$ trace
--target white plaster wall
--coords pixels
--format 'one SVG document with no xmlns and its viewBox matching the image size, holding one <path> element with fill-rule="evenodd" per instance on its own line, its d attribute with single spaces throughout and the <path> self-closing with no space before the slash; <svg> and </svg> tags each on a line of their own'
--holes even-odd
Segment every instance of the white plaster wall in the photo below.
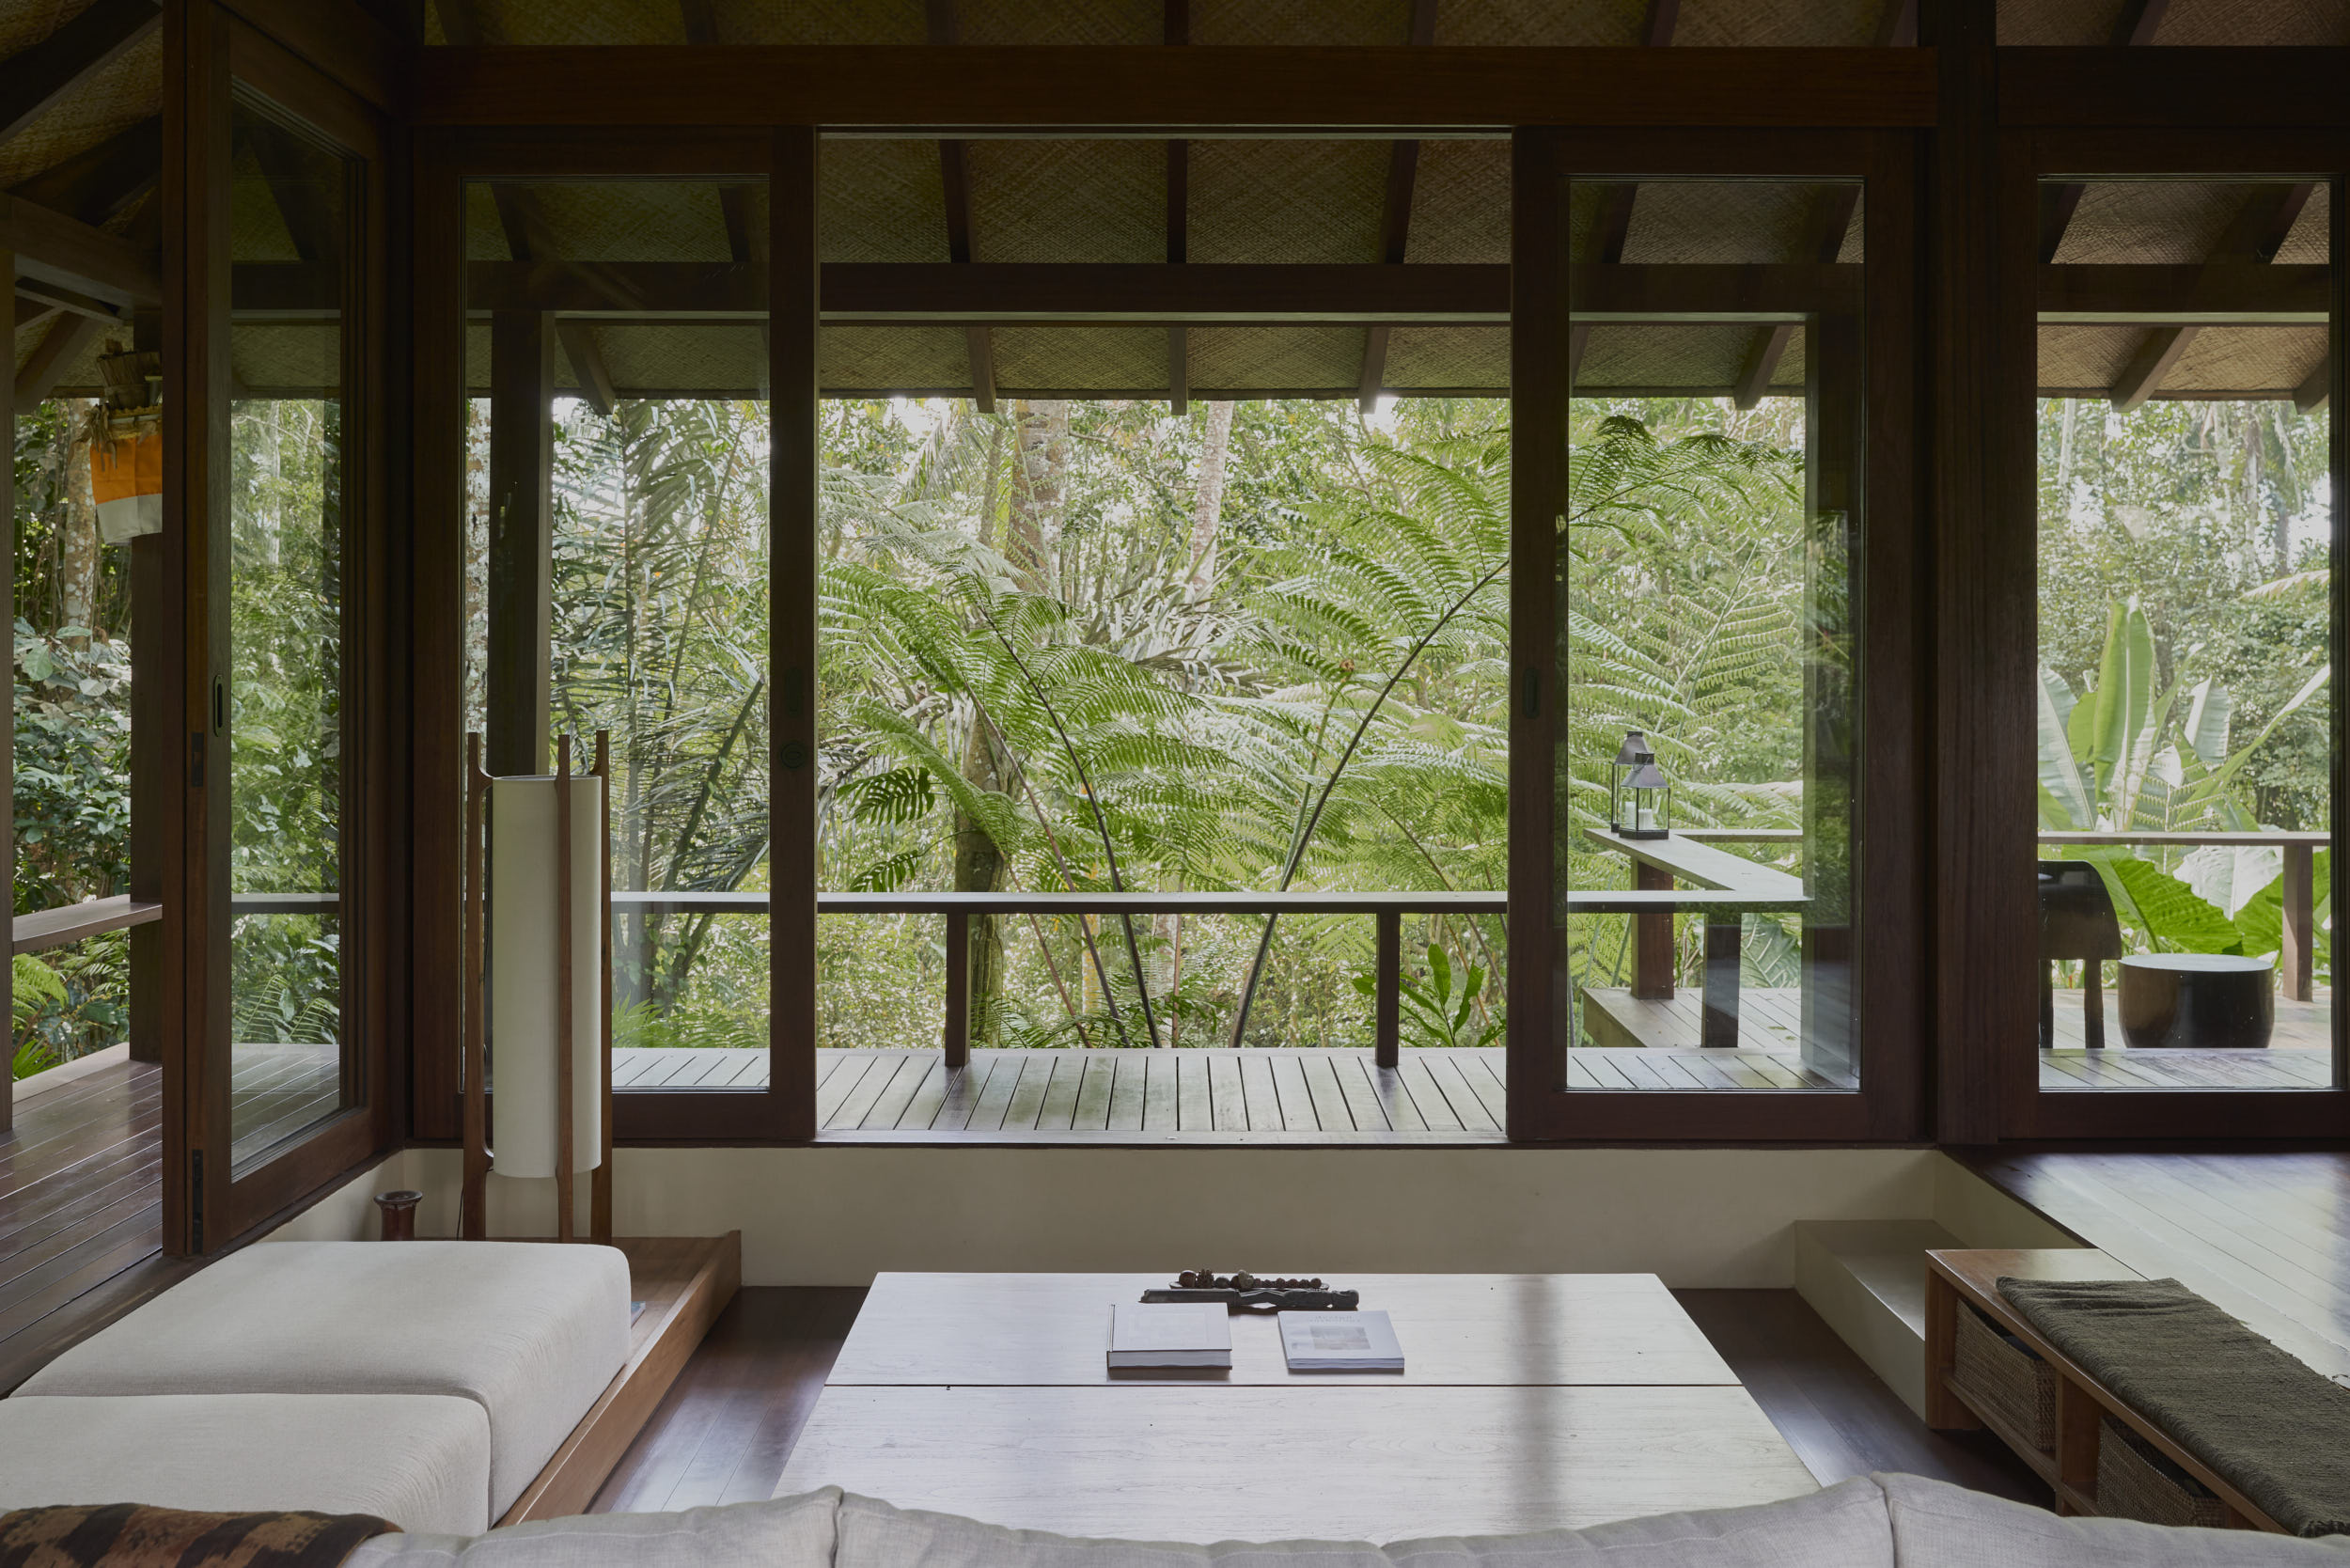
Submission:
<svg viewBox="0 0 2350 1568">
<path fill-rule="evenodd" d="M 1373 1148 L 897 1147 L 622 1149 L 616 1171 L 616 1226 L 623 1235 L 744 1232 L 745 1284 L 864 1284 L 879 1270 L 1169 1270 L 1197 1265 L 1309 1272 L 1410 1271 L 1657 1272 L 1671 1286 L 1793 1288 L 1796 1220 L 1915 1218 L 1935 1215 L 1937 1153 L 1921 1150 Z M 372 1192 L 406 1185 L 424 1190 L 419 1234 L 454 1234 L 460 1162 L 457 1151 L 432 1148 L 399 1153 L 323 1201 L 272 1239 L 373 1236 Z M 552 1182 L 492 1181 L 492 1233 L 545 1234 L 553 1229 Z"/>
</svg>

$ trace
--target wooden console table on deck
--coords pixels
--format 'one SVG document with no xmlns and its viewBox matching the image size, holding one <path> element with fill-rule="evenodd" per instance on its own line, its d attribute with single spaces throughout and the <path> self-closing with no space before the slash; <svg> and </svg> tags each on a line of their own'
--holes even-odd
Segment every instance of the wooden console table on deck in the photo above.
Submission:
<svg viewBox="0 0 2350 1568">
<path fill-rule="evenodd" d="M 1656 902 L 1633 913 L 1635 930 L 1634 998 L 1668 1001 L 1674 995 L 1676 963 L 1671 920 L 1676 913 L 1700 913 L 1705 920 L 1703 999 L 1700 1043 L 1705 1047 L 1733 1049 L 1739 1044 L 1740 977 L 1743 916 L 1748 912 L 1800 912 L 1809 901 L 1801 879 L 1678 832 L 1662 839 L 1630 839 L 1607 830 L 1590 828 L 1586 835 L 1592 843 L 1625 854 L 1633 861 L 1637 897 L 1645 893 Z M 1714 895 L 1692 898 L 1674 889 L 1683 882 Z"/>
<path fill-rule="evenodd" d="M 2059 1513 L 2096 1514 L 2099 1445 L 2107 1415 L 2126 1425 L 2211 1491 L 2226 1506 L 2230 1526 L 2285 1532 L 2235 1489 L 2041 1338 L 1998 1292 L 2000 1277 L 2068 1280 L 2137 1279 L 2139 1274 L 2101 1250 L 2078 1249 L 1948 1249 L 1928 1251 L 1926 1318 L 1926 1411 L 1928 1426 L 1943 1430 L 1990 1429 L 2051 1485 Z M 1971 1404 L 1955 1377 L 1957 1316 L 1970 1305 L 2051 1366 L 2056 1375 L 2056 1448 L 2047 1450 L 1992 1412 Z"/>
</svg>

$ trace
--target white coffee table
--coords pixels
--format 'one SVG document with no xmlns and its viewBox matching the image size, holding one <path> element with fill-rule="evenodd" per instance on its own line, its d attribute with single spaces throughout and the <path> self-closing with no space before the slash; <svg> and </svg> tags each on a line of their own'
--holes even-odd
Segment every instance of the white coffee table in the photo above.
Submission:
<svg viewBox="0 0 2350 1568">
<path fill-rule="evenodd" d="M 1355 1276 L 1336 1281 L 1391 1315 L 1408 1364 L 1402 1374 L 1289 1374 L 1270 1319 L 1235 1316 L 1230 1373 L 1108 1374 L 1104 1364 L 1109 1306 L 1164 1279 L 1137 1275 L 886 1274 L 879 1276 L 777 1485 L 779 1497 L 830 1483 L 895 1503 L 1061 1533 L 1190 1541 L 1317 1537 L 1375 1540 L 1576 1527 L 1651 1513 L 1763 1502 L 1815 1490 L 1814 1480 L 1655 1276 Z"/>
</svg>

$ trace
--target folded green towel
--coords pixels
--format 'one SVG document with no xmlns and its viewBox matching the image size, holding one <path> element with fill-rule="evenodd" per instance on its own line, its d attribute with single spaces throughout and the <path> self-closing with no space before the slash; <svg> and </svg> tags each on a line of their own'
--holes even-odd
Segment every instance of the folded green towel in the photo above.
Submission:
<svg viewBox="0 0 2350 1568">
<path fill-rule="evenodd" d="M 2344 1389 L 2174 1279 L 2065 1281 L 2001 1278 L 1997 1289 L 2040 1336 L 2288 1529 L 2310 1537 L 2350 1532 L 2350 1389 Z"/>
</svg>

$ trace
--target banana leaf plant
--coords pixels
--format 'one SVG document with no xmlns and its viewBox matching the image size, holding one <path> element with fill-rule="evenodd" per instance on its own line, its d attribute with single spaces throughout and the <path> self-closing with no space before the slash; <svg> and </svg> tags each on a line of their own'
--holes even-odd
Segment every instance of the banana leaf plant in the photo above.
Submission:
<svg viewBox="0 0 2350 1568">
<path fill-rule="evenodd" d="M 2237 786 L 2245 767 L 2285 720 L 2324 691 L 2330 668 L 2322 665 L 2248 744 L 2231 749 L 2233 698 L 2209 678 L 2187 686 L 2181 678 L 2159 689 L 2154 636 L 2143 610 L 2133 601 L 2112 605 L 2095 685 L 2077 698 L 2064 679 L 2044 667 L 2040 671 L 2038 732 L 2039 817 L 2043 830 L 2076 832 L 2255 831 L 2261 826 Z M 2258 954 L 2280 946 L 2281 876 L 2274 875 L 2231 913 L 2202 896 L 2189 883 L 2125 846 L 2076 846 L 2056 854 L 2095 864 L 2123 919 L 2143 930 L 2158 950 Z M 2241 858 L 2264 852 L 2238 848 L 2221 852 Z M 2320 855 L 2319 887 L 2330 886 Z M 2331 912 L 2319 911 L 2321 931 Z"/>
<path fill-rule="evenodd" d="M 1502 1033 L 1504 1026 L 1498 1022 L 1479 1024 L 1473 1015 L 1488 977 L 1481 966 L 1469 963 L 1463 971 L 1455 971 L 1450 957 L 1440 945 L 1431 943 L 1426 949 L 1428 967 L 1424 979 L 1402 974 L 1398 979 L 1400 998 L 1399 1020 L 1416 1046 L 1431 1047 L 1486 1046 Z M 1376 999 L 1376 982 L 1373 975 L 1355 975 L 1353 983 L 1358 994 Z"/>
</svg>

